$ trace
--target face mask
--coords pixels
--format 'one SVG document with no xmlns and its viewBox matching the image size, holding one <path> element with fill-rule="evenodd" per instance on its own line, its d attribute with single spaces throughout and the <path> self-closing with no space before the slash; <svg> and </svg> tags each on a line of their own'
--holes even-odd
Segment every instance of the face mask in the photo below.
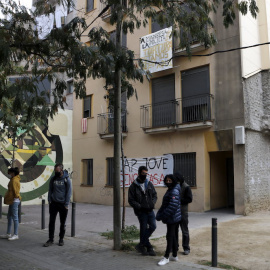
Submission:
<svg viewBox="0 0 270 270">
<path fill-rule="evenodd" d="M 58 177 L 62 176 L 61 175 L 61 172 L 55 172 L 55 176 Z"/>
<path fill-rule="evenodd" d="M 173 183 L 165 183 L 165 185 L 169 188 L 173 187 Z"/>
<path fill-rule="evenodd" d="M 146 179 L 146 175 L 140 175 L 138 179 L 138 180 L 140 183 L 144 183 Z"/>
<path fill-rule="evenodd" d="M 8 178 L 11 179 L 13 177 L 10 175 L 8 175 Z"/>
</svg>

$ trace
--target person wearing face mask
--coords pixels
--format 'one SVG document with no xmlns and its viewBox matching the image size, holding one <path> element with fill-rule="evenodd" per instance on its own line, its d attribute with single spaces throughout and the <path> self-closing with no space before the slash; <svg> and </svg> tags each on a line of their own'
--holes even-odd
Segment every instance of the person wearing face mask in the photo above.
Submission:
<svg viewBox="0 0 270 270">
<path fill-rule="evenodd" d="M 5 234 L 0 236 L 0 238 L 4 239 L 13 240 L 17 240 L 19 239 L 18 232 L 19 223 L 18 212 L 18 208 L 21 200 L 20 191 L 20 184 L 19 167 L 14 167 L 16 168 L 12 168 L 8 169 L 8 173 L 10 180 L 8 184 L 8 189 L 4 197 L 4 203 L 10 206 L 8 208 L 7 220 L 8 218 L 7 233 Z M 12 224 L 12 220 L 14 224 L 14 233 L 15 234 L 11 235 Z"/>
<path fill-rule="evenodd" d="M 63 164 L 56 164 L 54 169 L 55 173 L 54 177 L 50 181 L 48 194 L 49 210 L 50 215 L 49 222 L 49 240 L 42 246 L 47 247 L 52 246 L 54 242 L 55 222 L 59 211 L 60 221 L 59 246 L 63 246 L 64 242 L 63 240 L 65 233 L 65 225 L 68 212 L 68 208 L 71 196 L 72 189 L 71 182 L 68 176 L 68 172 L 65 170 L 63 170 Z"/>
<path fill-rule="evenodd" d="M 157 194 L 153 184 L 147 179 L 147 175 L 148 169 L 144 166 L 140 166 L 138 170 L 138 176 L 134 182 L 130 185 L 128 195 L 128 201 L 131 206 L 134 210 L 136 217 L 137 215 L 140 226 L 140 243 L 135 247 L 138 252 L 144 255 L 157 256 L 149 240 L 149 238 L 156 229 L 156 225 L 155 214 L 153 210 L 157 199 Z"/>
<path fill-rule="evenodd" d="M 168 188 L 163 198 L 161 207 L 158 211 L 156 216 L 156 220 L 162 222 L 167 225 L 167 233 L 166 235 L 167 245 L 164 257 L 157 264 L 161 266 L 166 264 L 170 261 L 178 261 L 177 253 L 178 251 L 178 229 L 179 223 L 181 219 L 181 200 L 180 196 L 181 194 L 181 190 L 180 186 L 177 182 L 176 178 L 171 174 L 165 176 L 164 181 L 165 186 Z M 172 255 L 170 258 L 169 256 L 172 251 Z"/>
</svg>

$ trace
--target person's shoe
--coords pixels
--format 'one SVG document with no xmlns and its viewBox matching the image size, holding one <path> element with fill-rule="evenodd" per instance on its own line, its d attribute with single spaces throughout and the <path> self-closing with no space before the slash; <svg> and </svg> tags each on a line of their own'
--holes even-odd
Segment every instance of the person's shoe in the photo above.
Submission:
<svg viewBox="0 0 270 270">
<path fill-rule="evenodd" d="M 148 247 L 147 250 L 149 256 L 156 256 L 156 252 L 154 251 L 153 247 Z"/>
<path fill-rule="evenodd" d="M 186 255 L 187 255 L 191 252 L 188 250 L 184 250 L 183 254 Z"/>
<path fill-rule="evenodd" d="M 160 266 L 161 266 L 165 265 L 169 263 L 169 257 L 168 259 L 164 257 L 158 262 L 159 267 Z"/>
<path fill-rule="evenodd" d="M 44 247 L 48 247 L 52 245 L 53 245 L 54 242 L 53 241 L 49 239 L 43 246 Z"/>
<path fill-rule="evenodd" d="M 59 246 L 63 246 L 64 244 L 64 243 L 63 239 L 60 239 L 59 242 Z"/>
<path fill-rule="evenodd" d="M 145 247 L 142 245 L 139 244 L 135 246 L 135 249 L 140 253 L 143 255 L 148 255 L 148 252 L 147 252 Z"/>
<path fill-rule="evenodd" d="M 9 234 L 2 234 L 4 235 L 0 235 L 0 239 L 7 239 L 11 237 L 13 235 Z"/>
<path fill-rule="evenodd" d="M 14 235 L 8 238 L 8 240 L 13 241 L 14 240 L 18 240 L 19 239 L 18 235 L 15 235 L 14 233 Z"/>
<path fill-rule="evenodd" d="M 179 260 L 177 256 L 175 257 L 172 256 L 168 259 L 171 261 L 178 261 Z"/>
</svg>

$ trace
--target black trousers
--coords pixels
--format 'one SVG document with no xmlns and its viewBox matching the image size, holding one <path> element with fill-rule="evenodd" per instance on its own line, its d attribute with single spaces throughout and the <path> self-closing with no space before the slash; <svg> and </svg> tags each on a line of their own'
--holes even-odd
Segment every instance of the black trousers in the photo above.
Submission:
<svg viewBox="0 0 270 270">
<path fill-rule="evenodd" d="M 175 257 L 177 256 L 178 248 L 178 230 L 179 224 L 177 223 L 173 223 L 175 224 L 167 224 L 167 233 L 166 237 L 167 241 L 167 246 L 164 257 L 169 258 L 170 253 L 172 252 L 173 257 Z"/>
<path fill-rule="evenodd" d="M 190 252 L 190 248 L 189 244 L 190 240 L 189 234 L 188 223 L 188 213 L 182 213 L 181 222 L 180 220 L 180 225 L 182 233 L 182 246 L 184 250 L 189 250 Z"/>
<path fill-rule="evenodd" d="M 49 239 L 53 241 L 54 240 L 55 224 L 56 218 L 59 211 L 60 221 L 60 229 L 59 238 L 62 239 L 64 238 L 65 232 L 65 225 L 68 212 L 68 209 L 65 208 L 64 204 L 55 202 L 51 202 L 49 205 L 49 212 L 50 216 L 49 221 Z"/>
</svg>

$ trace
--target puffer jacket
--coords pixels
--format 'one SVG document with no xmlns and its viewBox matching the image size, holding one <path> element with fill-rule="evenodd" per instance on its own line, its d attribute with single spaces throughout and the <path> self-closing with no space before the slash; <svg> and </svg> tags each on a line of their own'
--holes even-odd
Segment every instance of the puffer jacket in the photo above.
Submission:
<svg viewBox="0 0 270 270">
<path fill-rule="evenodd" d="M 172 224 L 180 222 L 181 218 L 181 198 L 180 200 L 181 189 L 179 184 L 178 184 L 172 188 L 168 188 L 168 189 L 163 198 L 162 204 L 160 209 L 158 211 L 156 217 L 157 221 L 161 221 L 166 224 Z"/>
<path fill-rule="evenodd" d="M 10 179 L 10 180 L 8 184 L 8 189 L 4 197 L 4 203 L 8 205 L 12 205 L 15 198 L 19 198 L 21 201 L 20 190 L 20 180 L 21 180 L 19 175 L 17 175 Z"/>
<path fill-rule="evenodd" d="M 154 208 L 155 204 L 157 200 L 157 194 L 155 189 L 152 183 L 147 178 L 146 180 L 144 184 L 145 184 L 145 191 L 144 193 L 140 185 L 137 181 L 137 179 L 130 185 L 128 195 L 128 200 L 129 204 L 133 207 L 135 215 L 139 216 L 138 215 L 143 212 L 147 213 L 151 212 Z"/>
</svg>

